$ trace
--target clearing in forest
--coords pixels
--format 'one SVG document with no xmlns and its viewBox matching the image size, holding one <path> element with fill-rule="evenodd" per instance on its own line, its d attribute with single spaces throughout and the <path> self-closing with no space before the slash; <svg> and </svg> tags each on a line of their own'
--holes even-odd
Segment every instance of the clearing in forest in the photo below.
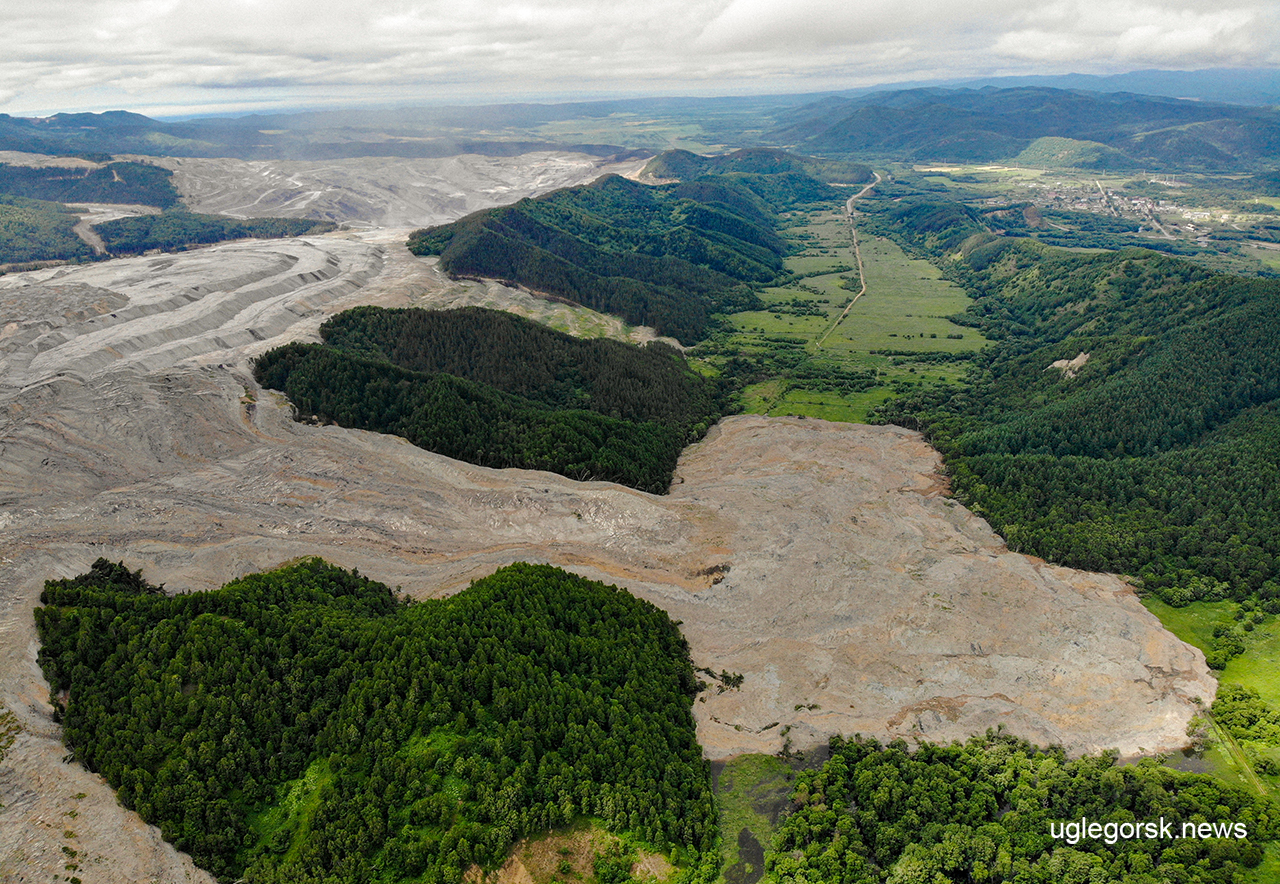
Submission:
<svg viewBox="0 0 1280 884">
<path fill-rule="evenodd" d="M 740 352 L 759 363 L 765 377 L 753 377 L 744 392 L 746 412 L 773 415 L 801 415 L 832 420 L 860 422 L 891 394 L 917 386 L 954 381 L 962 375 L 969 356 L 987 343 L 978 331 L 955 324 L 948 317 L 964 312 L 970 298 L 927 261 L 909 257 L 894 242 L 878 237 L 858 236 L 867 293 L 849 306 L 862 287 L 848 219 L 839 204 L 819 210 L 794 213 L 788 235 L 806 248 L 786 260 L 787 269 L 799 277 L 786 286 L 763 291 L 764 310 L 733 314 L 725 349 Z"/>
</svg>

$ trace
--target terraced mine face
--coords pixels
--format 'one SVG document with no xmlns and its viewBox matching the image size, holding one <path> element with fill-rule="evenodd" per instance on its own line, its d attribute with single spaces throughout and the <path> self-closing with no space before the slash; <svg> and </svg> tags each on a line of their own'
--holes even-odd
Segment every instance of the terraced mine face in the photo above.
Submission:
<svg viewBox="0 0 1280 884">
<path fill-rule="evenodd" d="M 318 161 L 207 159 L 167 159 L 151 160 L 175 171 L 174 182 L 192 211 L 226 214 L 238 217 L 278 216 L 315 219 L 366 226 L 419 227 L 449 222 L 479 209 L 512 203 L 523 197 L 582 183 L 609 172 L 626 174 L 638 172 L 645 162 L 608 163 L 590 155 L 547 151 L 506 158 L 472 155 L 438 158 L 361 158 Z"/>
<path fill-rule="evenodd" d="M 253 384 L 246 359 L 277 343 L 313 336 L 324 315 L 355 304 L 456 303 L 466 294 L 407 253 L 390 234 L 231 244 L 197 251 L 0 278 L 0 696 L 24 728 L 0 778 L 0 878 L 42 881 L 62 869 L 68 844 L 107 880 L 208 880 L 117 803 L 101 780 L 67 763 L 36 661 L 32 613 L 44 579 L 81 573 L 98 556 L 121 560 L 171 589 L 200 590 L 298 556 L 319 555 L 419 596 L 449 593 L 513 560 L 546 562 L 624 586 L 681 619 L 697 666 L 743 674 L 741 689 L 706 690 L 694 706 L 708 757 L 812 745 L 837 732 L 952 740 L 999 725 L 1039 742 L 1057 742 L 1077 751 L 1115 747 L 1126 753 L 1180 746 L 1197 696 L 1209 701 L 1214 688 L 1201 654 L 1165 632 L 1118 579 L 1050 566 L 1007 550 L 985 523 L 942 495 L 938 456 L 916 434 L 895 428 L 754 417 L 729 418 L 683 457 L 671 495 L 659 496 L 537 472 L 487 470 L 426 453 L 392 437 L 291 421 L 289 404 Z"/>
</svg>

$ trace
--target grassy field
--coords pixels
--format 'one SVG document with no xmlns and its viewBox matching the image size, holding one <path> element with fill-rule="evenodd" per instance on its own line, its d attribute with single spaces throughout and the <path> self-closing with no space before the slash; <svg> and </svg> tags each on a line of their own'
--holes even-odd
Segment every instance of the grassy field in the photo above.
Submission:
<svg viewBox="0 0 1280 884">
<path fill-rule="evenodd" d="M 1173 607 L 1153 596 L 1142 597 L 1142 604 L 1159 618 L 1164 627 L 1180 639 L 1207 653 L 1212 643 L 1213 631 L 1217 626 L 1233 622 L 1233 615 L 1237 605 L 1232 602 L 1197 602 L 1178 608 Z"/>
<path fill-rule="evenodd" d="M 794 773 L 790 765 L 774 756 L 766 755 L 743 755 L 724 763 L 716 778 L 716 791 L 720 806 L 720 817 L 724 863 L 723 881 L 734 884 L 759 880 L 763 869 L 763 852 L 769 848 L 780 813 L 787 804 L 792 788 Z"/>
<path fill-rule="evenodd" d="M 1253 768 L 1249 756 L 1269 756 L 1280 762 L 1280 748 L 1254 744 L 1242 745 L 1216 724 L 1212 726 L 1212 744 L 1202 757 L 1194 759 L 1173 759 L 1173 766 L 1210 773 L 1227 782 L 1257 793 L 1280 796 L 1280 777 L 1260 775 Z M 1273 708 L 1280 707 L 1280 631 L 1271 620 L 1248 634 L 1244 653 L 1230 660 L 1219 676 L 1220 683 L 1238 683 L 1257 690 L 1263 701 Z M 1203 650 L 1210 648 L 1216 626 L 1233 623 L 1237 605 L 1232 602 L 1198 602 L 1179 608 L 1172 607 L 1157 599 L 1149 597 L 1142 602 L 1177 637 Z M 1280 851 L 1270 861 L 1280 868 Z"/>
<path fill-rule="evenodd" d="M 1238 683 L 1257 690 L 1264 701 L 1273 707 L 1280 707 L 1280 632 L 1273 621 L 1251 633 L 1246 641 L 1246 652 L 1231 660 L 1223 671 L 1222 681 Z"/>
<path fill-rule="evenodd" d="M 628 145 L 633 148 L 646 148 L 656 151 L 679 148 L 699 153 L 711 153 L 723 151 L 725 147 L 708 134 L 698 123 L 685 120 L 642 117 L 632 113 L 616 113 L 607 117 L 574 119 L 550 122 L 527 130 L 531 136 L 553 139 L 568 143 L 596 143 Z"/>
<path fill-rule="evenodd" d="M 1274 620 L 1270 620 L 1247 635 L 1245 652 L 1229 661 L 1219 677 L 1222 682 L 1237 683 L 1257 690 L 1264 701 L 1274 707 L 1280 707 L 1280 632 Z M 1234 622 L 1235 603 L 1227 601 L 1217 602 L 1196 602 L 1181 608 L 1174 608 L 1155 598 L 1147 597 L 1142 600 L 1147 609 L 1157 616 L 1165 627 L 1179 638 L 1205 651 L 1210 647 L 1214 627 Z"/>
<path fill-rule="evenodd" d="M 767 309 L 732 315 L 733 330 L 725 344 L 731 351 L 760 354 L 774 346 L 768 339 L 787 338 L 801 343 L 810 360 L 805 367 L 872 373 L 875 381 L 864 389 L 834 390 L 819 384 L 801 382 L 786 373 L 745 389 L 744 404 L 749 413 L 805 416 L 833 420 L 859 422 L 898 388 L 958 380 L 964 372 L 964 361 L 923 362 L 920 356 L 974 352 L 987 342 L 975 330 L 957 326 L 945 317 L 965 311 L 970 299 L 961 289 L 941 278 L 939 270 L 927 261 L 910 258 L 892 241 L 871 237 L 858 238 L 866 287 L 865 295 L 855 300 L 862 284 L 848 220 L 838 205 L 800 217 L 788 233 L 807 247 L 803 253 L 787 258 L 787 269 L 803 277 L 785 288 L 770 288 L 761 294 Z"/>
<path fill-rule="evenodd" d="M 1243 248 L 1244 253 L 1248 256 L 1256 259 L 1266 267 L 1272 270 L 1280 270 L 1280 250 L 1258 246 L 1245 245 Z"/>
</svg>

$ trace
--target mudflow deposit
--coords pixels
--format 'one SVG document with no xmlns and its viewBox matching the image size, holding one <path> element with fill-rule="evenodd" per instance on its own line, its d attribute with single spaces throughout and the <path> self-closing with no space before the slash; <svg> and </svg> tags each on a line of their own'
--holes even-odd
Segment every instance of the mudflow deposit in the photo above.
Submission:
<svg viewBox="0 0 1280 884">
<path fill-rule="evenodd" d="M 454 283 L 402 247 L 406 231 L 383 230 L 282 241 L 233 243 L 176 255 L 142 257 L 0 277 L 0 700 L 17 714 L 22 730 L 0 774 L 0 880 L 44 882 L 66 874 L 64 847 L 75 850 L 83 882 L 210 881 L 134 815 L 122 809 L 103 780 L 66 760 L 39 669 L 32 616 L 44 579 L 81 573 L 99 556 L 121 561 L 174 590 L 203 590 L 299 556 L 319 555 L 420 596 L 445 595 L 513 560 L 547 562 L 626 587 L 681 619 L 697 665 L 744 674 L 741 690 L 705 691 L 693 705 L 707 757 L 780 750 L 785 737 L 800 749 L 840 732 L 949 741 L 999 725 L 1041 743 L 1133 753 L 1181 746 L 1195 698 L 1211 699 L 1215 688 L 1200 653 L 1166 633 L 1122 581 L 1073 571 L 1010 552 L 985 523 L 945 496 L 937 455 L 915 434 L 901 429 L 743 416 L 727 419 L 684 454 L 671 495 L 655 496 L 604 483 L 577 483 L 549 473 L 481 469 L 420 450 L 392 436 L 293 422 L 287 401 L 254 385 L 247 360 L 274 344 L 313 339 L 324 316 L 355 305 L 491 303 L 559 324 L 620 332 L 618 324 L 492 284 Z"/>
</svg>

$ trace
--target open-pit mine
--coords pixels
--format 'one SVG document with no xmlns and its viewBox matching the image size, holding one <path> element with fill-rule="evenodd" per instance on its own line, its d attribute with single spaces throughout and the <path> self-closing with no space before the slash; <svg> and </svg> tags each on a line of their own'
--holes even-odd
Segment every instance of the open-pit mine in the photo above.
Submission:
<svg viewBox="0 0 1280 884">
<path fill-rule="evenodd" d="M 693 707 L 708 758 L 812 746 L 837 733 L 950 741 L 995 727 L 1078 752 L 1115 748 L 1126 755 L 1181 747 L 1197 699 L 1209 702 L 1216 688 L 1200 652 L 1169 635 L 1119 578 L 1063 569 L 1010 551 L 984 522 L 947 496 L 939 457 L 918 434 L 897 428 L 747 416 L 727 418 L 684 454 L 670 495 L 656 496 L 605 483 L 579 483 L 548 473 L 483 469 L 420 450 L 395 437 L 293 421 L 287 400 L 254 384 L 249 359 L 289 340 L 313 340 L 326 316 L 359 304 L 438 306 L 487 302 L 539 316 L 546 303 L 494 284 L 453 282 L 403 248 L 406 230 L 374 229 L 292 240 L 231 243 L 193 251 L 14 274 L 0 278 L 0 699 L 22 726 L 0 776 L 0 880 L 47 883 L 74 849 L 83 881 L 210 881 L 117 800 L 103 780 L 67 760 L 39 668 L 32 612 L 45 579 L 80 574 L 98 557 L 119 560 L 173 591 L 199 591 L 296 557 L 318 555 L 421 597 L 449 593 L 511 561 L 545 562 L 625 587 L 682 620 L 696 666 L 742 674 L 741 689 L 703 691 Z M 594 178 L 598 165 L 563 159 L 523 192 Z M 239 209 L 250 199 L 247 185 L 230 183 L 226 200 L 201 190 L 197 208 Z M 387 203 L 357 220 L 414 224 L 438 220 Z M 529 158 L 484 161 L 512 170 Z M 479 203 L 459 195 L 454 216 Z M 603 317 L 599 329 L 627 331 Z M 290 203 L 276 194 L 272 213 Z"/>
</svg>

